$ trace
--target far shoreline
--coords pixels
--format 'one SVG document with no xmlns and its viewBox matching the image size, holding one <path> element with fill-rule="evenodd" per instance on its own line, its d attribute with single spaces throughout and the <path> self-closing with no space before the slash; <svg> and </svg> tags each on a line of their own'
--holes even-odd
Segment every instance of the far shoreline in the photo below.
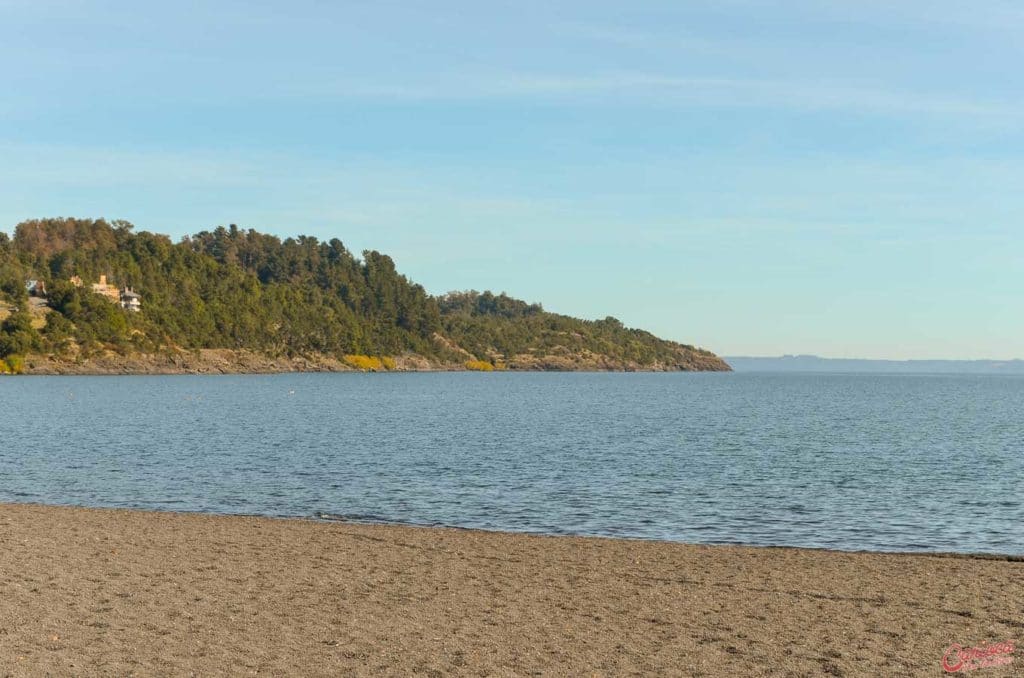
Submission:
<svg viewBox="0 0 1024 678">
<path fill-rule="evenodd" d="M 730 374 L 721 371 L 619 369 L 577 369 L 573 370 L 559 369 L 519 369 L 497 370 L 489 372 L 457 368 L 445 369 L 375 370 L 290 370 L 268 371 L 144 371 L 117 372 L 111 371 L 81 371 L 49 372 L 27 371 L 21 374 L 0 374 L 0 379 L 7 377 L 15 378 L 34 377 L 77 377 L 160 376 L 264 376 L 318 374 L 363 374 L 386 375 L 439 374 L 476 374 L 489 375 L 514 374 L 692 374 Z"/>
<path fill-rule="evenodd" d="M 488 373 L 519 372 L 591 373 L 732 372 L 728 365 L 716 359 L 698 365 L 698 369 L 687 365 L 655 363 L 647 365 L 611 361 L 605 357 L 555 356 L 521 356 L 497 366 L 471 361 L 467 364 L 435 361 L 415 354 L 396 356 L 390 360 L 390 368 L 361 369 L 333 356 L 320 355 L 272 356 L 245 350 L 223 349 L 201 349 L 194 351 L 175 351 L 157 354 L 134 353 L 122 355 L 110 351 L 83 359 L 74 360 L 47 355 L 31 354 L 25 358 L 25 370 L 19 376 L 191 375 L 202 374 L 220 375 L 238 374 L 367 373 L 484 372 Z"/>
</svg>

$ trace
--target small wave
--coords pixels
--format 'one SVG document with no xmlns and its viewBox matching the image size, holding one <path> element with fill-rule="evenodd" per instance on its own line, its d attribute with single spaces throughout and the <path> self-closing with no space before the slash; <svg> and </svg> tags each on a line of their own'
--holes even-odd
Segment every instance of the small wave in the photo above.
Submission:
<svg viewBox="0 0 1024 678">
<path fill-rule="evenodd" d="M 371 524 L 384 524 L 405 525 L 427 527 L 437 527 L 446 526 L 442 523 L 429 521 L 419 521 L 395 518 L 377 514 L 361 513 L 352 513 L 342 514 L 326 512 L 316 512 L 312 515 L 315 519 L 332 522 L 341 522 Z"/>
</svg>

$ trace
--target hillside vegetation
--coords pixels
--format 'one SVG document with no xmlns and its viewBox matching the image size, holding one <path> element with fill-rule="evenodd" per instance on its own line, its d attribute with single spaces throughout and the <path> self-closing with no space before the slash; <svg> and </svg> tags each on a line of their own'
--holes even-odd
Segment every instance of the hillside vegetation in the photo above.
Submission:
<svg viewBox="0 0 1024 678">
<path fill-rule="evenodd" d="M 290 364 L 305 360 L 318 369 L 471 368 L 492 369 L 611 369 L 720 370 L 729 368 L 711 353 L 626 327 L 612 317 L 591 322 L 546 312 L 541 306 L 486 292 L 457 292 L 436 298 L 398 272 L 390 257 L 372 250 L 355 257 L 337 238 L 324 243 L 308 236 L 284 239 L 232 226 L 199 233 L 175 243 L 167 236 L 136 230 L 128 222 L 65 218 L 26 221 L 17 226 L 12 238 L 0 231 L 0 356 L 9 369 L 31 371 L 37 362 L 64 371 L 135 356 L 172 356 L 225 349 Z M 90 288 L 103 275 L 119 288 L 130 287 L 142 297 L 142 312 L 132 312 Z M 30 300 L 24 283 L 31 279 L 44 281 L 47 298 Z"/>
</svg>

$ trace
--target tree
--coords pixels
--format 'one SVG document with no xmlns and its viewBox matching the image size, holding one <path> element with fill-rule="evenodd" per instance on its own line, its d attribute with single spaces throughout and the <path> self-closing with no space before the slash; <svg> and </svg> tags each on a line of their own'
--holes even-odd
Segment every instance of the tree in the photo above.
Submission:
<svg viewBox="0 0 1024 678">
<path fill-rule="evenodd" d="M 0 325 L 0 359 L 8 356 L 25 354 L 40 345 L 40 337 L 31 324 L 31 317 L 24 307 L 17 307 Z"/>
<path fill-rule="evenodd" d="M 622 363 L 677 365 L 707 354 L 627 327 L 613 317 L 591 322 L 546 312 L 543 308 L 500 293 L 467 291 L 435 297 L 399 273 L 392 258 L 368 249 L 358 259 L 338 238 L 323 242 L 308 236 L 284 239 L 231 225 L 197 233 L 176 243 L 166 236 L 136 230 L 129 222 L 63 218 L 30 220 L 17 225 L 13 240 L 0 233 L 0 295 L 21 310 L 28 308 L 25 279 L 46 279 L 51 310 L 42 333 L 34 331 L 24 310 L 8 320 L 2 333 L 4 351 L 57 350 L 70 341 L 85 349 L 155 350 L 162 347 L 247 349 L 272 354 L 306 354 L 394 356 L 407 351 L 462 365 L 470 354 L 474 360 L 493 361 L 496 355 L 600 355 Z M 142 297 L 142 312 L 130 314 L 110 299 L 93 293 L 88 285 L 104 274 L 116 285 L 131 285 Z M 77 288 L 68 280 L 77 274 L 87 283 Z"/>
</svg>

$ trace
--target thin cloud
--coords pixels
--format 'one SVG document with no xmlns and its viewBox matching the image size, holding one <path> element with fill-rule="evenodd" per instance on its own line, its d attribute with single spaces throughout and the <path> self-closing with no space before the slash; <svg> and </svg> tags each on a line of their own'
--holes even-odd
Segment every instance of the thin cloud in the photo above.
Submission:
<svg viewBox="0 0 1024 678">
<path fill-rule="evenodd" d="M 0 155 L 7 160 L 0 168 L 0 179 L 8 183 L 54 185 L 85 188 L 118 185 L 182 184 L 228 186 L 252 183 L 262 164 L 251 158 L 230 157 L 209 151 L 124 150 L 98 147 L 0 143 Z"/>
<path fill-rule="evenodd" d="M 873 22 L 881 25 L 892 26 L 895 22 L 911 26 L 926 24 L 945 27 L 961 32 L 967 27 L 1000 33 L 1017 32 L 1024 26 L 1024 11 L 1017 0 L 988 0 L 976 3 L 966 3 L 956 0 L 894 3 L 888 0 L 860 0 L 856 5 L 855 17 L 862 22 Z M 851 4 L 845 0 L 823 3 L 818 0 L 811 2 L 805 0 L 798 5 L 805 11 L 824 16 L 847 18 L 851 16 Z"/>
<path fill-rule="evenodd" d="M 311 96 L 333 91 L 334 97 L 423 101 L 448 101 L 498 99 L 532 99 L 581 102 L 612 97 L 620 101 L 665 104 L 688 107 L 765 108 L 807 111 L 830 111 L 897 116 L 918 115 L 973 116 L 988 118 L 1019 118 L 1024 111 L 1024 102 L 991 101 L 943 96 L 922 92 L 865 88 L 840 83 L 708 77 L 681 77 L 642 73 L 608 73 L 591 75 L 506 74 L 487 77 L 440 79 L 432 83 L 362 85 L 354 83 L 306 91 Z"/>
</svg>

